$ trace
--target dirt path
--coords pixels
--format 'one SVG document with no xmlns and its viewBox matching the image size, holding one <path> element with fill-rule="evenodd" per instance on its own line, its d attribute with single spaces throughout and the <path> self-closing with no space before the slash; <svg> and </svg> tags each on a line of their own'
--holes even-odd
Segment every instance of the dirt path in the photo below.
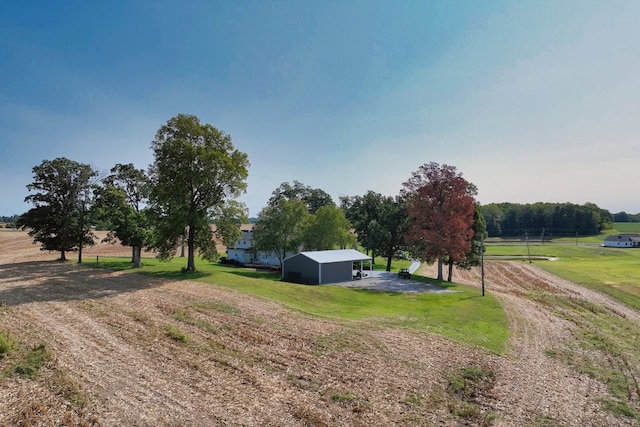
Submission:
<svg viewBox="0 0 640 427">
<path fill-rule="evenodd" d="M 507 355 L 494 355 L 452 342 L 437 335 L 313 318 L 231 290 L 190 282 L 175 282 L 93 269 L 71 263 L 59 264 L 29 244 L 24 235 L 0 233 L 0 327 L 30 346 L 45 341 L 53 354 L 38 381 L 9 377 L 0 378 L 0 425 L 34 425 L 173 426 L 244 425 L 313 426 L 467 425 L 451 416 L 443 399 L 444 374 L 457 367 L 475 365 L 490 366 L 497 376 L 492 392 L 480 398 L 484 408 L 498 414 L 493 426 L 545 425 L 581 426 L 625 425 L 601 411 L 596 400 L 605 394 L 605 386 L 547 357 L 546 351 L 572 341 L 571 324 L 526 297 L 532 292 L 544 290 L 596 301 L 637 322 L 638 314 L 607 298 L 547 274 L 533 266 L 506 262 L 489 263 L 486 273 L 488 287 L 503 303 L 512 326 L 511 349 Z M 118 247 L 99 247 L 85 251 L 86 257 L 104 253 L 128 252 Z M 478 283 L 477 274 L 456 275 L 457 282 Z M 177 333 L 183 333 L 187 342 L 180 341 Z"/>
</svg>

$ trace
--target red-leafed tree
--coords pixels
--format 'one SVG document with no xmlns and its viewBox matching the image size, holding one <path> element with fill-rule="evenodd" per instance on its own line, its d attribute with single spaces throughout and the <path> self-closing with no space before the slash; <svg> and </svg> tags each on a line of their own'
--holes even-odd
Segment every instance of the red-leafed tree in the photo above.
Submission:
<svg viewBox="0 0 640 427">
<path fill-rule="evenodd" d="M 423 165 L 404 183 L 401 193 L 406 199 L 409 225 L 406 240 L 411 249 L 412 255 L 427 263 L 438 261 L 438 280 L 443 280 L 442 267 L 444 261 L 462 262 L 471 251 L 474 219 L 476 188 L 464 179 L 455 167 L 432 162 Z M 450 274 L 447 281 L 451 281 Z"/>
</svg>

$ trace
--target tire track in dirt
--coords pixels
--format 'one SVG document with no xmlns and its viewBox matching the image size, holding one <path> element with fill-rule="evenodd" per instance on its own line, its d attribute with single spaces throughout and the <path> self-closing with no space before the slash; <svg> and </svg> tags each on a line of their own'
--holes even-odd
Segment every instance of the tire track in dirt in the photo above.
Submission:
<svg viewBox="0 0 640 427">
<path fill-rule="evenodd" d="M 20 261 L 54 258 L 30 245 L 23 251 L 16 240 L 13 254 L 1 252 L 8 249 L 0 238 L 0 300 L 7 304 L 1 326 L 34 343 L 41 341 L 51 344 L 56 364 L 79 384 L 91 402 L 89 409 L 105 426 L 126 425 L 389 425 L 421 420 L 423 425 L 461 425 L 446 412 L 446 407 L 432 405 L 428 398 L 443 387 L 443 372 L 471 365 L 491 366 L 497 378 L 491 394 L 481 398 L 483 406 L 499 414 L 494 426 L 545 425 L 546 418 L 564 426 L 623 425 L 620 420 L 607 416 L 594 402 L 606 392 L 603 384 L 576 374 L 547 356 L 545 351 L 571 341 L 571 325 L 528 297 L 532 291 L 551 292 L 610 304 L 611 310 L 633 319 L 638 316 L 613 302 L 542 272 L 534 266 L 502 262 L 485 264 L 487 288 L 504 306 L 512 328 L 511 348 L 507 355 L 494 355 L 429 334 L 395 328 L 368 328 L 365 323 L 352 328 L 348 324 L 313 318 L 288 310 L 281 305 L 260 300 L 232 291 L 192 282 L 169 282 L 143 276 L 108 272 L 70 264 L 50 262 L 11 264 Z M 187 346 L 166 336 L 166 325 L 175 324 L 192 339 Z M 456 271 L 454 281 L 479 286 L 478 271 Z M 175 319 L 179 312 L 212 326 L 214 332 Z M 408 392 L 426 399 L 422 406 L 410 406 L 406 401 Z M 204 312 L 193 308 L 196 302 L 213 302 Z M 335 395 L 355 399 L 348 404 L 332 401 Z M 117 247 L 96 247 L 97 253 L 116 252 Z"/>
<path fill-rule="evenodd" d="M 141 350 L 138 346 L 130 345 L 111 328 L 94 319 L 95 314 L 77 308 L 78 302 L 52 302 L 29 303 L 21 306 L 20 316 L 27 322 L 40 330 L 38 335 L 52 346 L 55 354 L 64 355 L 58 361 L 62 367 L 75 374 L 85 389 L 91 389 L 93 394 L 99 397 L 100 412 L 106 425 L 121 423 L 134 425 L 145 420 L 155 419 L 166 424 L 173 424 L 186 417 L 204 423 L 207 418 L 199 418 L 200 411 L 194 413 L 192 407 L 178 396 L 188 396 L 193 392 L 193 388 L 179 381 L 174 383 L 167 373 L 171 370 L 171 376 L 188 377 L 178 364 L 172 364 L 171 358 L 162 352 L 162 345 Z M 155 408 L 159 406 L 167 408 L 159 420 L 157 414 L 147 414 L 147 408 Z M 160 363 L 149 366 L 144 363 L 151 352 L 157 352 L 153 358 L 161 357 Z M 208 419 L 215 419 L 211 413 Z"/>
<path fill-rule="evenodd" d="M 571 333 L 572 323 L 551 312 L 543 305 L 529 298 L 534 294 L 544 292 L 579 298 L 605 305 L 614 313 L 622 313 L 625 318 L 638 319 L 638 313 L 603 295 L 549 274 L 533 265 L 501 261 L 497 262 L 485 262 L 485 289 L 501 301 L 510 323 L 511 336 L 510 343 L 511 349 L 507 357 L 495 357 L 492 361 L 497 377 L 492 396 L 485 403 L 500 413 L 509 413 L 513 419 L 525 419 L 529 422 L 539 422 L 545 418 L 559 421 L 568 426 L 586 426 L 625 425 L 621 421 L 602 412 L 597 400 L 607 396 L 606 385 L 585 375 L 578 375 L 566 365 L 551 358 L 546 354 L 547 350 L 562 348 L 575 340 Z M 479 287 L 481 281 L 479 268 L 468 270 L 455 270 L 453 278 L 455 282 Z M 436 265 L 422 267 L 421 273 L 429 277 L 436 277 Z M 539 418 L 527 419 L 527 414 L 533 414 Z"/>
</svg>

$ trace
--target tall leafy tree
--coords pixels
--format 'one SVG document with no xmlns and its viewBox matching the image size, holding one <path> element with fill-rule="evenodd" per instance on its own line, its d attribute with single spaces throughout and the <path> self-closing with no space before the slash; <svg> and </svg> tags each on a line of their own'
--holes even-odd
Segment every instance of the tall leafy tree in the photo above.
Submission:
<svg viewBox="0 0 640 427">
<path fill-rule="evenodd" d="M 248 222 L 248 209 L 244 204 L 235 200 L 227 200 L 224 205 L 217 210 L 214 215 L 216 233 L 226 247 L 231 247 L 242 236 L 241 225 Z"/>
<path fill-rule="evenodd" d="M 224 205 L 225 200 L 232 199 L 246 191 L 246 181 L 249 163 L 247 155 L 234 147 L 230 136 L 211 125 L 200 123 L 199 118 L 193 115 L 180 114 L 170 120 L 159 129 L 151 146 L 155 159 L 149 171 L 152 187 L 149 201 L 153 211 L 157 237 L 155 246 L 159 253 L 160 258 L 167 259 L 173 256 L 185 232 L 187 247 L 187 262 L 186 271 L 195 271 L 195 256 L 196 250 L 206 259 L 213 260 L 218 257 L 210 221 L 216 210 Z"/>
<path fill-rule="evenodd" d="M 438 280 L 443 280 L 442 264 L 445 257 L 456 262 L 463 260 L 470 251 L 471 242 L 474 232 L 472 227 L 474 223 L 475 202 L 473 191 L 475 187 L 469 184 L 454 167 L 431 162 L 423 165 L 403 184 L 402 194 L 407 200 L 409 225 L 406 238 L 412 249 L 412 253 L 427 263 L 438 262 Z"/>
<path fill-rule="evenodd" d="M 268 205 L 274 206 L 282 199 L 290 200 L 295 199 L 301 200 L 306 204 L 309 213 L 313 214 L 320 208 L 324 206 L 336 206 L 331 196 L 322 189 L 315 189 L 296 180 L 291 184 L 287 182 L 283 182 L 278 188 L 274 190 L 271 197 L 268 202 Z"/>
<path fill-rule="evenodd" d="M 404 199 L 400 197 L 395 198 L 389 196 L 381 198 L 381 201 L 378 218 L 370 223 L 367 232 L 370 241 L 373 241 L 378 253 L 386 258 L 386 271 L 390 271 L 392 260 L 398 252 L 405 248 L 405 237 L 408 227 L 406 203 Z"/>
<path fill-rule="evenodd" d="M 297 251 L 303 240 L 303 228 L 309 215 L 307 208 L 304 202 L 296 198 L 290 200 L 286 199 L 282 199 L 273 205 L 269 205 L 260 211 L 258 219 L 253 228 L 253 235 L 256 249 L 269 252 L 272 251 L 276 254 L 282 268 L 282 262 L 289 252 Z"/>
<path fill-rule="evenodd" d="M 78 263 L 82 262 L 82 248 L 87 245 L 94 245 L 94 236 L 90 229 L 91 195 L 92 182 L 97 174 L 90 166 L 63 157 L 52 160 L 44 160 L 40 165 L 33 167 L 34 181 L 26 187 L 33 193 L 26 197 L 24 201 L 32 203 L 34 207 L 20 217 L 16 225 L 21 228 L 29 228 L 29 234 L 36 241 L 41 243 L 41 250 L 54 251 L 60 251 L 60 260 L 66 260 L 66 252 L 75 250 L 79 250 Z"/>
<path fill-rule="evenodd" d="M 404 235 L 406 234 L 407 224 L 406 201 L 401 197 L 384 196 L 379 193 L 369 191 L 362 196 L 344 196 L 340 197 L 341 207 L 354 228 L 360 243 L 367 251 L 371 251 L 372 257 L 375 261 L 375 256 L 380 255 L 386 257 L 386 270 L 390 271 L 392 259 L 397 252 L 404 249 Z"/>
<path fill-rule="evenodd" d="M 102 180 L 103 185 L 95 190 L 96 197 L 95 206 L 96 216 L 105 222 L 111 225 L 110 231 L 104 241 L 114 241 L 118 239 L 123 245 L 132 247 L 132 264 L 136 268 L 141 266 L 141 252 L 142 248 L 151 244 L 153 234 L 148 217 L 146 208 L 150 189 L 149 180 L 144 170 L 135 168 L 134 164 L 116 164 L 111 170 L 111 174 Z"/>
<path fill-rule="evenodd" d="M 342 196 L 340 199 L 341 207 L 345 212 L 346 217 L 351 223 L 356 233 L 358 240 L 368 253 L 371 251 L 371 255 L 375 263 L 375 257 L 379 251 L 379 246 L 381 242 L 377 234 L 377 226 L 375 223 L 379 222 L 384 196 L 379 193 L 368 191 L 364 196 Z"/>
<path fill-rule="evenodd" d="M 313 214 L 309 214 L 306 222 L 303 227 L 303 242 L 305 250 L 326 250 L 338 248 L 344 248 L 355 243 L 353 236 L 350 232 L 351 227 L 349 222 L 346 218 L 343 210 L 335 206 L 326 205 L 321 207 Z"/>
</svg>

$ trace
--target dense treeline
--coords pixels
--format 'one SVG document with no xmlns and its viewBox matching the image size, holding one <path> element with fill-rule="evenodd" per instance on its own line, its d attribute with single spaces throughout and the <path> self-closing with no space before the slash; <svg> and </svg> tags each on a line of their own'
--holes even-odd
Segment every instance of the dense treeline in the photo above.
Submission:
<svg viewBox="0 0 640 427">
<path fill-rule="evenodd" d="M 0 222 L 7 223 L 14 223 L 19 217 L 19 215 L 14 215 L 12 216 L 0 216 Z"/>
<path fill-rule="evenodd" d="M 562 236 L 589 235 L 594 235 L 599 233 L 603 230 L 611 228 L 614 217 L 608 210 L 602 209 L 592 203 L 587 203 L 580 205 L 569 203 L 544 203 L 540 202 L 532 204 L 522 204 L 506 203 L 490 204 L 482 206 L 482 212 L 487 224 L 487 232 L 490 237 L 521 237 L 527 234 L 529 237 L 546 238 Z"/>
<path fill-rule="evenodd" d="M 640 222 L 640 213 L 636 214 L 630 214 L 626 212 L 625 213 L 624 211 L 613 214 L 613 222 Z"/>
</svg>

